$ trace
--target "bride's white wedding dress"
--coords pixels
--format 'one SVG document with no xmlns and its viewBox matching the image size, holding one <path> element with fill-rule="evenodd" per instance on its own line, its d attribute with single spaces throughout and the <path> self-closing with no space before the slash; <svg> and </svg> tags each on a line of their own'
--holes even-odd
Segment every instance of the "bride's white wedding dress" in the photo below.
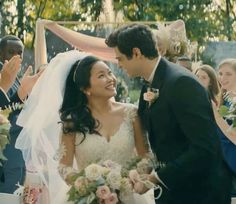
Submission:
<svg viewBox="0 0 236 204">
<path fill-rule="evenodd" d="M 51 60 L 46 69 L 35 85 L 18 119 L 17 123 L 23 128 L 16 142 L 16 148 L 21 150 L 27 166 L 33 166 L 38 175 L 48 190 L 50 200 L 49 204 L 67 204 L 67 192 L 69 188 L 60 176 L 58 170 L 58 161 L 54 158 L 59 145 L 61 128 L 59 112 L 62 103 L 64 92 L 65 82 L 71 67 L 78 60 L 84 58 L 87 54 L 75 50 L 70 52 L 61 53 Z M 127 105 L 124 120 L 115 134 L 111 138 L 109 142 L 103 137 L 91 134 L 87 134 L 86 139 L 80 144 L 82 137 L 79 133 L 76 137 L 76 148 L 75 159 L 79 170 L 84 168 L 90 163 L 99 159 L 105 160 L 109 159 L 119 163 L 122 165 L 134 155 L 135 142 L 134 141 L 134 133 L 132 124 L 132 120 L 136 113 L 136 108 L 132 105 Z M 144 195 L 135 194 L 129 203 L 134 204 L 150 204 L 155 203 L 153 197 L 152 190 Z"/>
<path fill-rule="evenodd" d="M 118 163 L 122 165 L 126 165 L 128 161 L 130 161 L 135 155 L 135 150 L 134 131 L 132 122 L 137 115 L 137 109 L 135 105 L 129 104 L 125 104 L 125 114 L 124 119 L 119 128 L 110 139 L 108 142 L 105 137 L 94 134 L 86 134 L 86 139 L 82 142 L 84 136 L 81 134 L 76 134 L 76 143 L 75 158 L 79 171 L 83 169 L 93 162 L 111 160 Z M 135 193 L 131 196 L 129 198 L 125 203 L 128 204 L 153 204 L 155 203 L 154 199 L 153 190 L 151 190 L 144 195 L 140 195 Z M 61 197 L 57 202 L 64 203 L 59 201 L 66 200 L 66 196 L 63 200 Z M 66 174 L 66 171 L 63 172 Z"/>
</svg>

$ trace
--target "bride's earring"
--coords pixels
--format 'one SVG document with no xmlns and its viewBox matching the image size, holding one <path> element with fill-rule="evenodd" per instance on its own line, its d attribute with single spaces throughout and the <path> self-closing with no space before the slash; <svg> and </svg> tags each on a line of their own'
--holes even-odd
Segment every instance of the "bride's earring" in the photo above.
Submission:
<svg viewBox="0 0 236 204">
<path fill-rule="evenodd" d="M 92 94 L 90 92 L 85 90 L 85 89 L 82 88 L 80 89 L 85 95 L 90 96 Z"/>
</svg>

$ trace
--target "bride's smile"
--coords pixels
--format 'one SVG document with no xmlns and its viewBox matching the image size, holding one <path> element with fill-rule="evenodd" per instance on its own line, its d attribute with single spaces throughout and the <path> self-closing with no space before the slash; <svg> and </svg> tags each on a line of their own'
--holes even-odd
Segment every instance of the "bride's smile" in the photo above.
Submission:
<svg viewBox="0 0 236 204">
<path fill-rule="evenodd" d="M 90 75 L 90 86 L 84 90 L 86 91 L 84 92 L 90 93 L 90 96 L 93 97 L 108 97 L 108 98 L 112 97 L 116 95 L 116 78 L 109 67 L 103 62 L 101 61 L 97 61 L 99 62 L 96 62 L 91 70 Z"/>
</svg>

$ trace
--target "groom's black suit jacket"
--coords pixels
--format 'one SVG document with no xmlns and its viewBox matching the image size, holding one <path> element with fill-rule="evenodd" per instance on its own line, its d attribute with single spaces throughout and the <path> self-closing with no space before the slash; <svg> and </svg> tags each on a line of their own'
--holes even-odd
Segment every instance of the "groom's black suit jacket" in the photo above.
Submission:
<svg viewBox="0 0 236 204">
<path fill-rule="evenodd" d="M 230 176 L 222 161 L 222 156 L 219 138 L 216 132 L 216 126 L 210 101 L 207 93 L 191 73 L 187 70 L 162 58 L 156 70 L 151 87 L 159 90 L 159 96 L 155 102 L 149 107 L 146 101 L 143 100 L 143 93 L 148 89 L 144 86 L 141 93 L 139 107 L 139 114 L 143 124 L 148 131 L 151 147 L 161 165 L 156 171 L 162 181 L 168 188 L 162 187 L 164 191 L 162 197 L 156 202 L 160 204 L 225 204 L 230 203 Z"/>
</svg>

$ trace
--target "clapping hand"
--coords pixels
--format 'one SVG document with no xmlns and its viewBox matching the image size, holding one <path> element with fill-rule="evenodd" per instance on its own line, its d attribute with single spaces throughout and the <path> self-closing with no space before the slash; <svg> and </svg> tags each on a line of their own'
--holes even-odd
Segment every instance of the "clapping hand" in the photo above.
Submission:
<svg viewBox="0 0 236 204">
<path fill-rule="evenodd" d="M 9 61 L 6 60 L 3 66 L 1 73 L 0 87 L 6 92 L 8 91 L 14 82 L 17 76 L 18 72 L 20 69 L 22 60 L 18 54 L 17 56 L 13 56 Z"/>
<path fill-rule="evenodd" d="M 31 75 L 32 71 L 32 66 L 29 66 L 26 71 L 21 81 L 21 84 L 18 90 L 18 95 L 21 100 L 24 100 L 30 93 L 33 87 L 41 75 L 43 73 L 44 69 L 33 75 Z"/>
</svg>

